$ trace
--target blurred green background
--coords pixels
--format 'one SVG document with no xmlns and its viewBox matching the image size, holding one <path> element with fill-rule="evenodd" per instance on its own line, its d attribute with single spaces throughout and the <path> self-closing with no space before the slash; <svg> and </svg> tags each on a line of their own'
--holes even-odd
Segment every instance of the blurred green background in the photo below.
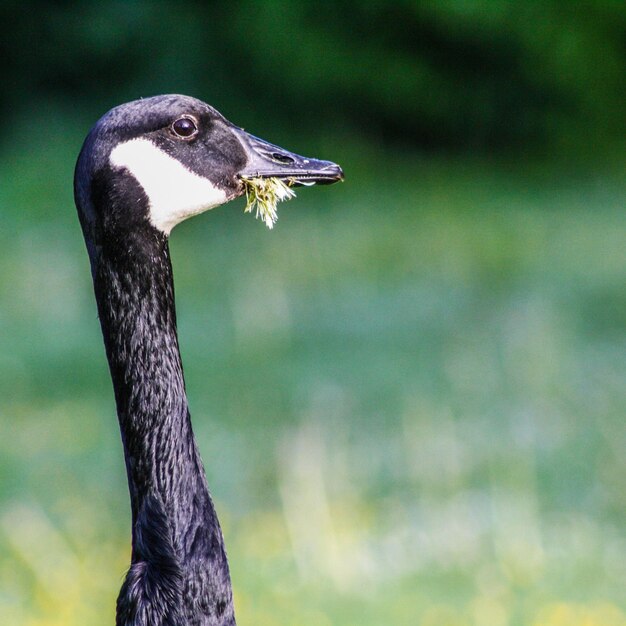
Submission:
<svg viewBox="0 0 626 626">
<path fill-rule="evenodd" d="M 625 148 L 626 6 L 622 1 L 492 0 L 281 2 L 4 2 L 0 7 L 0 56 L 4 59 L 0 112 L 0 623 L 30 626 L 110 625 L 130 549 L 129 509 L 122 453 L 84 246 L 72 200 L 73 165 L 85 133 L 103 112 L 125 100 L 177 91 L 204 99 L 246 130 L 298 152 L 338 161 L 347 172 L 345 185 L 300 191 L 296 200 L 279 207 L 279 222 L 272 232 L 243 212 L 242 199 L 183 224 L 172 235 L 181 343 L 194 424 L 229 548 L 238 622 L 242 625 L 613 626 L 626 625 L 626 217 Z"/>
</svg>

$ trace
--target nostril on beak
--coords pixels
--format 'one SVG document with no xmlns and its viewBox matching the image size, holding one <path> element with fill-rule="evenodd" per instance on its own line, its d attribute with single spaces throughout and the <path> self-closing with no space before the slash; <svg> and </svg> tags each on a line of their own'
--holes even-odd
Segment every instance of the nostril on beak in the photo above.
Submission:
<svg viewBox="0 0 626 626">
<path fill-rule="evenodd" d="M 294 163 L 294 159 L 286 155 L 275 152 L 271 154 L 272 159 L 281 163 L 286 164 L 290 164 Z"/>
</svg>

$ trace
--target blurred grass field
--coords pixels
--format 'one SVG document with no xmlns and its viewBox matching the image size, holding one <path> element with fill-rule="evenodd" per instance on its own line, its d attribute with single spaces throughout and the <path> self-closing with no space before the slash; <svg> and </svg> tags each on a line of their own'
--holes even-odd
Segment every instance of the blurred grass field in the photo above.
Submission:
<svg viewBox="0 0 626 626">
<path fill-rule="evenodd" d="M 279 222 L 272 232 L 242 213 L 242 200 L 178 226 L 171 241 L 176 280 L 180 339 L 194 424 L 229 549 L 239 623 L 260 625 L 615 626 L 626 624 L 626 420 L 626 223 L 623 160 L 594 168 L 520 167 L 485 160 L 468 162 L 375 152 L 318 138 L 314 153 L 340 161 L 348 174 L 345 185 L 300 191 L 297 199 L 279 207 Z M 14 129 L 0 156 L 0 338 L 0 623 L 32 626 L 113 624 L 115 599 L 129 558 L 129 509 L 121 446 L 85 252 L 71 196 L 72 169 L 84 130 L 69 127 L 52 131 L 47 143 L 32 151 L 28 128 Z"/>
</svg>

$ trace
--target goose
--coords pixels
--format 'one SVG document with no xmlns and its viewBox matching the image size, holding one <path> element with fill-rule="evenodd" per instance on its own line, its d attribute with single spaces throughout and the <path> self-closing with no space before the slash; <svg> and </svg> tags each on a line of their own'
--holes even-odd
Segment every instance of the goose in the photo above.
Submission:
<svg viewBox="0 0 626 626">
<path fill-rule="evenodd" d="M 246 133 L 205 102 L 183 95 L 162 95 L 121 104 L 104 115 L 88 133 L 77 161 L 74 180 L 75 201 L 89 258 L 99 319 L 111 376 L 123 446 L 131 506 L 132 539 L 131 562 L 117 600 L 116 626 L 235 626 L 230 575 L 224 541 L 192 429 L 177 335 L 173 280 L 168 241 L 172 228 L 181 221 L 243 195 L 246 179 L 278 179 L 291 185 L 328 184 L 344 179 L 342 169 L 332 162 L 303 157 Z"/>
</svg>

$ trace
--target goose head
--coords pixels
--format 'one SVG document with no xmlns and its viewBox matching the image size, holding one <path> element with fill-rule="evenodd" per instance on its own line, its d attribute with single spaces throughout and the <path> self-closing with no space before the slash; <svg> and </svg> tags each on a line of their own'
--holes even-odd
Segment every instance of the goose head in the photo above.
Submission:
<svg viewBox="0 0 626 626">
<path fill-rule="evenodd" d="M 96 250 L 107 237 L 118 240 L 132 230 L 154 231 L 167 237 L 174 226 L 187 218 L 230 201 L 244 193 L 243 179 L 275 177 L 293 184 L 332 183 L 343 179 L 343 173 L 340 167 L 332 162 L 303 157 L 253 136 L 230 122 L 214 108 L 197 99 L 180 95 L 164 95 L 129 102 L 111 110 L 98 121 L 87 136 L 77 163 L 75 175 L 75 196 L 82 227 L 92 260 Z"/>
</svg>

